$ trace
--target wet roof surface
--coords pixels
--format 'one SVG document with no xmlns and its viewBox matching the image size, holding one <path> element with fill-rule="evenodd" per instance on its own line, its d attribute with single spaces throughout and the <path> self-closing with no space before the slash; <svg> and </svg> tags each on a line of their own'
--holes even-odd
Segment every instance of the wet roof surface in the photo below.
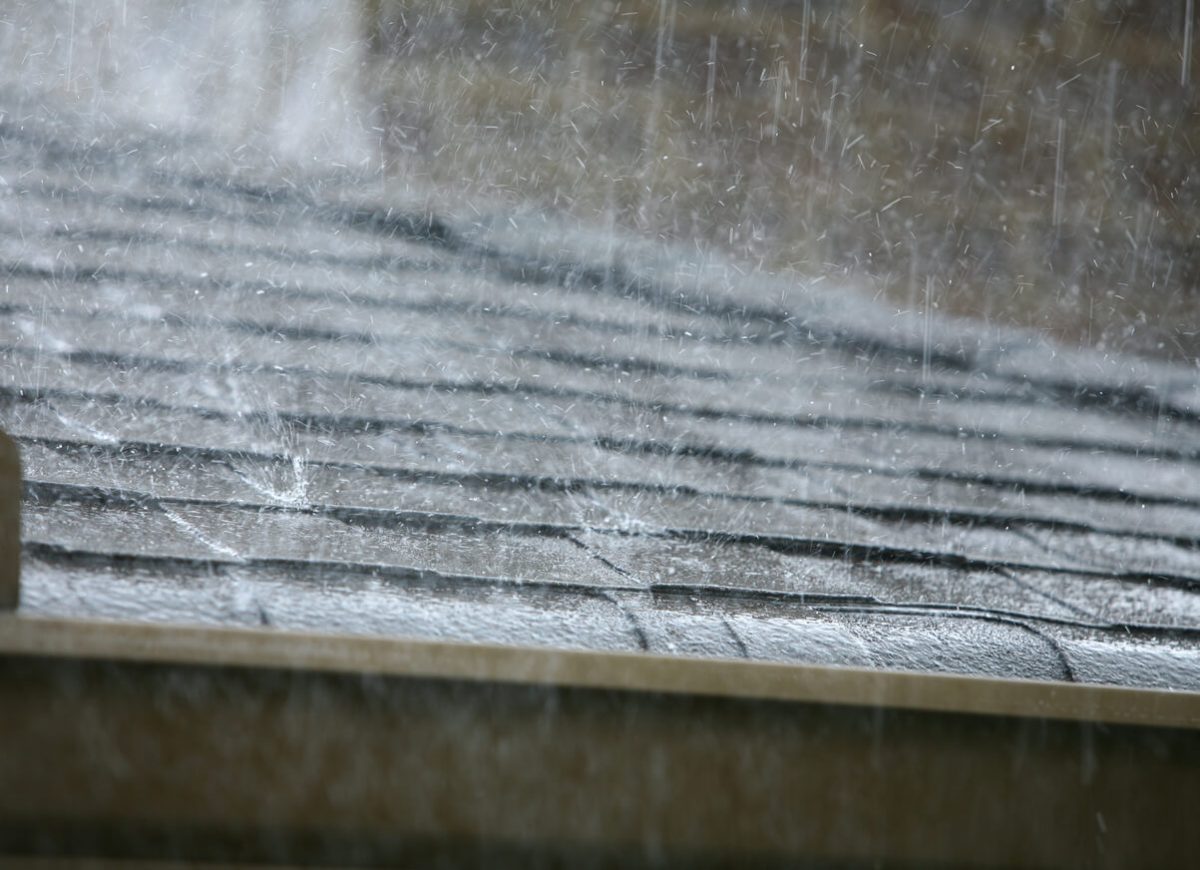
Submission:
<svg viewBox="0 0 1200 870">
<path fill-rule="evenodd" d="M 942 319 L 931 311 L 901 318 L 850 292 L 750 276 L 602 234 L 562 230 L 538 213 L 458 220 L 402 207 L 355 181 L 234 173 L 205 142 L 29 120 L 0 121 L 0 423 L 21 447 L 25 471 L 23 612 L 47 615 L 234 625 L 951 672 L 1200 689 L 1200 411 L 1194 370 L 1055 347 L 1033 336 Z"/>
</svg>

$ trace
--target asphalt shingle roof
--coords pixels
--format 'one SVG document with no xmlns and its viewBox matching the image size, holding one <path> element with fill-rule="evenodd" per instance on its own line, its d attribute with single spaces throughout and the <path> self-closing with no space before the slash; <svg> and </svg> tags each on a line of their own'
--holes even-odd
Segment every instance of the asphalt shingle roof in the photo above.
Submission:
<svg viewBox="0 0 1200 870">
<path fill-rule="evenodd" d="M 461 220 L 397 206 L 358 180 L 238 171 L 203 141 L 9 116 L 0 125 L 0 424 L 21 446 L 25 470 L 23 611 L 54 616 L 222 624 L 865 666 L 1200 689 L 1200 417 L 1193 369 L 1054 346 L 1036 337 L 919 313 L 902 317 L 847 290 L 801 286 L 595 233 L 567 232 L 538 212 Z"/>
</svg>

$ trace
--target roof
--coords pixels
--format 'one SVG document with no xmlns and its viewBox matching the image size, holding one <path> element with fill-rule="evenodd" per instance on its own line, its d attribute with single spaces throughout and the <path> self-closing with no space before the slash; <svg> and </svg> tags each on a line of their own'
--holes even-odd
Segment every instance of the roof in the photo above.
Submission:
<svg viewBox="0 0 1200 870">
<path fill-rule="evenodd" d="M 585 227 L 564 228 L 542 211 L 432 212 L 368 179 L 239 165 L 206 140 L 15 111 L 0 122 L 0 355 L 0 425 L 19 443 L 24 465 L 22 612 L 45 616 L 288 629 L 596 650 L 617 650 L 1199 689 L 1200 391 L 1192 368 L 1065 348 L 1031 334 L 945 318 L 929 308 L 902 316 L 846 287 L 744 273 L 714 255 L 683 254 Z"/>
</svg>

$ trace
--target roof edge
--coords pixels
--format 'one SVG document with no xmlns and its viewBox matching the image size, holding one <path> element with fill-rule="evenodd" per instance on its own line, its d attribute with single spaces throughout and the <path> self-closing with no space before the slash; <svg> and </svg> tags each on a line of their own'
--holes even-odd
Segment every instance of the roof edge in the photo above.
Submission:
<svg viewBox="0 0 1200 870">
<path fill-rule="evenodd" d="M 249 629 L 71 620 L 0 614 L 0 657 L 98 660 L 207 667 L 286 670 L 418 679 L 478 682 L 799 703 L 1200 730 L 1200 693 L 1056 682 L 717 659 L 670 657 L 641 653 L 599 652 Z"/>
</svg>

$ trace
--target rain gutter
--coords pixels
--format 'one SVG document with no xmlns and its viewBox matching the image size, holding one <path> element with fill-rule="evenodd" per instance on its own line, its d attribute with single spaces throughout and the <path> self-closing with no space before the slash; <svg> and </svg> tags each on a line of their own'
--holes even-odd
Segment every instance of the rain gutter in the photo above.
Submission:
<svg viewBox="0 0 1200 870">
<path fill-rule="evenodd" d="M 1200 695 L 1138 689 L 760 663 L 248 630 L 42 619 L 11 612 L 0 614 L 0 858 L 54 860 L 54 866 L 127 866 L 130 861 L 328 865 L 666 865 L 1175 866 L 1189 864 L 1200 850 L 1200 827 L 1193 821 L 1200 792 Z M 0 443 L 1 590 L 12 609 L 16 594 L 16 456 Z"/>
</svg>

